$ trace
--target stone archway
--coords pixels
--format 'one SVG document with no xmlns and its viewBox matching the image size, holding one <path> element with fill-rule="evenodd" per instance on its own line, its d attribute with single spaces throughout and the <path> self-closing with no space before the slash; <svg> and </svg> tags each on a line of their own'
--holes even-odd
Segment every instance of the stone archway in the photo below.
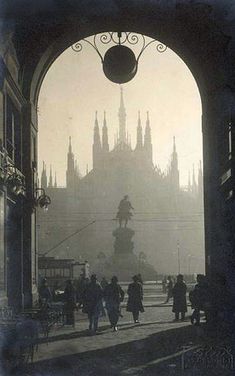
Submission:
<svg viewBox="0 0 235 376">
<path fill-rule="evenodd" d="M 100 32 L 114 30 L 122 30 L 140 33 L 162 41 L 178 54 L 184 61 L 191 71 L 198 85 L 201 96 L 203 113 L 202 120 L 204 155 L 205 219 L 207 272 L 217 271 L 221 273 L 226 273 L 227 255 L 230 251 L 230 246 L 227 240 L 228 235 L 224 228 L 224 218 L 222 214 L 225 207 L 227 194 L 233 189 L 229 187 L 221 188 L 221 176 L 230 168 L 222 164 L 221 157 L 224 151 L 220 146 L 221 128 L 226 135 L 226 128 L 231 117 L 232 108 L 234 104 L 233 82 L 234 78 L 229 67 L 233 56 L 235 43 L 233 39 L 235 34 L 226 18 L 226 13 L 221 17 L 220 6 L 214 1 L 210 1 L 206 4 L 188 1 L 141 1 L 137 3 L 133 1 L 112 1 L 108 3 L 104 0 L 94 2 L 77 3 L 71 0 L 65 7 L 63 1 L 59 1 L 54 5 L 38 5 L 36 0 L 31 6 L 24 9 L 6 8 L 5 13 L 5 20 L 11 17 L 13 21 L 12 38 L 14 46 L 19 62 L 19 89 L 25 101 L 22 113 L 24 127 L 23 134 L 23 171 L 26 177 L 26 195 L 32 198 L 36 184 L 37 166 L 36 142 L 37 136 L 37 100 L 41 83 L 49 67 L 57 56 L 61 54 L 65 48 L 80 39 Z M 24 239 L 24 252 L 26 260 L 31 260 L 35 257 L 36 247 L 35 239 L 32 235 L 35 231 L 35 213 L 30 204 L 25 204 Z M 32 276 L 32 269 L 29 262 L 24 271 L 24 290 L 32 294 L 33 289 Z"/>
</svg>

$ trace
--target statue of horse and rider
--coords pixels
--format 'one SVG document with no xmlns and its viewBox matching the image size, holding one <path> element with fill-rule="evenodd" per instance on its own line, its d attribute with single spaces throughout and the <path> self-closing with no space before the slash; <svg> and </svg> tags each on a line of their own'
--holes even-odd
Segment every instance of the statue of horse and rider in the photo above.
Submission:
<svg viewBox="0 0 235 376">
<path fill-rule="evenodd" d="M 126 229 L 128 221 L 130 220 L 133 215 L 131 211 L 132 210 L 134 210 L 129 199 L 128 195 L 125 195 L 123 199 L 120 202 L 118 207 L 118 211 L 116 217 L 119 221 L 119 225 L 121 229 L 122 225 L 123 221 L 124 222 L 124 226 Z"/>
</svg>

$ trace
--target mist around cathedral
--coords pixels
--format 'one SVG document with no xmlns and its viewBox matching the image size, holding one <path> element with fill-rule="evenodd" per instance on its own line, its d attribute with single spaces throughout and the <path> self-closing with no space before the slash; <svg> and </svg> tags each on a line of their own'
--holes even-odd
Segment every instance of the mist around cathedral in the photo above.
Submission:
<svg viewBox="0 0 235 376">
<path fill-rule="evenodd" d="M 117 118 L 108 120 L 106 112 L 99 114 L 94 108 L 93 121 L 93 137 L 90 141 L 90 151 L 92 155 L 92 166 L 82 174 L 79 168 L 79 151 L 74 148 L 72 136 L 68 135 L 67 141 L 67 155 L 63 156 L 67 160 L 66 177 L 66 185 L 62 187 L 57 183 L 56 171 L 44 161 L 40 179 L 41 186 L 51 198 L 51 204 L 48 211 L 38 211 L 39 245 L 39 276 L 56 279 L 56 272 L 59 276 L 64 264 L 69 263 L 73 264 L 73 278 L 79 278 L 82 265 L 84 271 L 87 266 L 89 275 L 94 272 L 100 280 L 103 277 L 110 278 L 116 274 L 121 281 L 129 281 L 133 275 L 140 273 L 144 280 L 161 280 L 168 275 L 177 276 L 180 272 L 189 280 L 194 280 L 196 274 L 204 272 L 203 175 L 201 161 L 196 161 L 188 175 L 188 184 L 181 187 L 179 161 L 180 153 L 177 148 L 177 139 L 172 132 L 171 151 L 164 171 L 153 160 L 154 141 L 152 138 L 151 109 L 145 113 L 138 110 L 140 106 L 136 103 L 136 136 L 128 134 L 128 112 L 126 104 L 125 89 L 116 87 L 120 103 L 117 109 Z M 118 125 L 114 139 L 114 147 L 110 141 L 109 121 Z M 45 264 L 54 263 L 53 276 L 45 269 Z M 43 161 L 43 150 L 39 155 Z M 72 276 L 66 274 L 65 279 Z M 131 139 L 136 139 L 135 144 Z"/>
</svg>

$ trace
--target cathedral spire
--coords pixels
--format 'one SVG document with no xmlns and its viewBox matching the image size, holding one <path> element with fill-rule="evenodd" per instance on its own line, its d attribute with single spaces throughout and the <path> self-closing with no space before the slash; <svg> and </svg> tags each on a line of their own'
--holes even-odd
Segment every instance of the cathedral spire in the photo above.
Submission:
<svg viewBox="0 0 235 376">
<path fill-rule="evenodd" d="M 152 163 L 152 148 L 151 131 L 149 117 L 149 113 L 147 110 L 147 117 L 145 130 L 144 141 L 144 149 L 145 149 L 148 160 Z"/>
<path fill-rule="evenodd" d="M 179 178 L 178 161 L 178 155 L 176 149 L 175 135 L 173 138 L 173 150 L 171 160 L 171 177 L 172 185 L 173 189 L 179 190 Z"/>
<path fill-rule="evenodd" d="M 108 152 L 109 150 L 108 135 L 108 131 L 106 119 L 106 113 L 104 110 L 104 116 L 102 132 L 102 143 L 103 151 Z"/>
<path fill-rule="evenodd" d="M 67 156 L 67 164 L 66 179 L 66 183 L 67 189 L 71 192 L 75 191 L 74 190 L 74 178 L 75 168 L 74 159 L 74 155 L 72 151 L 72 146 L 71 135 L 69 138 L 69 144 Z"/>
<path fill-rule="evenodd" d="M 52 171 L 52 167 L 50 164 L 50 171 L 49 182 L 48 187 L 51 188 L 53 187 L 53 182 Z"/>
<path fill-rule="evenodd" d="M 97 112 L 96 110 L 95 117 L 94 133 L 93 140 L 93 168 L 98 168 L 96 167 L 100 164 L 101 154 L 102 149 L 101 148 L 101 143 L 99 127 L 98 122 L 97 116 Z"/>
<path fill-rule="evenodd" d="M 47 187 L 47 180 L 46 165 L 44 161 L 43 162 L 43 167 L 41 177 L 41 187 L 44 189 L 48 188 Z"/>
<path fill-rule="evenodd" d="M 143 145 L 143 140 L 142 129 L 140 115 L 140 111 L 138 111 L 138 122 L 137 131 L 137 135 L 136 150 L 138 150 L 142 149 Z"/>
<path fill-rule="evenodd" d="M 93 145 L 100 149 L 101 149 L 101 145 L 100 134 L 98 122 L 97 116 L 97 112 L 96 110 L 95 117 L 94 134 Z"/>
<path fill-rule="evenodd" d="M 120 91 L 120 105 L 118 114 L 119 118 L 119 142 L 122 143 L 127 143 L 126 132 L 126 112 L 124 104 L 123 93 L 123 89 L 121 86 Z"/>
<path fill-rule="evenodd" d="M 55 171 L 54 185 L 54 188 L 57 188 L 57 175 Z"/>
</svg>

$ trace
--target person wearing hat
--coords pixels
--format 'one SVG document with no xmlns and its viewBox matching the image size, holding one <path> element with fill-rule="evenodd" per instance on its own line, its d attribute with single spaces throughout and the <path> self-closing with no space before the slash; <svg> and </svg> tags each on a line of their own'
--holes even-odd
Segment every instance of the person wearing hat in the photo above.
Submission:
<svg viewBox="0 0 235 376">
<path fill-rule="evenodd" d="M 45 278 L 43 278 L 41 284 L 39 288 L 39 305 L 42 306 L 47 306 L 52 300 L 52 294 L 47 282 L 47 279 Z"/>
<path fill-rule="evenodd" d="M 120 304 L 124 299 L 124 292 L 118 283 L 118 278 L 115 276 L 113 276 L 110 283 L 107 285 L 104 291 L 104 297 L 109 319 L 111 326 L 112 329 L 113 327 L 113 331 L 117 331 L 117 325 L 120 314 Z"/>
<path fill-rule="evenodd" d="M 183 275 L 179 274 L 177 277 L 177 281 L 172 291 L 173 299 L 173 308 L 172 310 L 175 314 L 175 321 L 179 321 L 179 315 L 180 313 L 182 322 L 185 318 L 185 314 L 187 311 L 187 306 L 186 297 L 187 287 L 183 279 Z"/>
<path fill-rule="evenodd" d="M 134 323 L 139 323 L 139 312 L 144 312 L 144 308 L 142 303 L 143 297 L 143 289 L 141 284 L 139 281 L 138 276 L 134 275 L 132 279 L 133 279 L 133 283 L 129 284 L 127 292 L 128 296 L 127 309 L 126 308 L 127 311 L 132 313 L 133 317 Z"/>
<path fill-rule="evenodd" d="M 64 311 L 66 319 L 65 322 L 66 325 L 72 325 L 74 328 L 75 326 L 75 318 L 74 311 L 76 308 L 76 293 L 72 280 L 67 280 L 64 292 Z"/>
<path fill-rule="evenodd" d="M 98 328 L 98 322 L 102 309 L 102 301 L 103 293 L 102 289 L 100 285 L 97 281 L 97 278 L 95 274 L 92 274 L 91 277 L 90 281 L 86 288 L 84 292 L 84 301 L 83 312 L 88 314 L 89 324 L 89 329 L 91 333 L 96 333 Z"/>
</svg>

